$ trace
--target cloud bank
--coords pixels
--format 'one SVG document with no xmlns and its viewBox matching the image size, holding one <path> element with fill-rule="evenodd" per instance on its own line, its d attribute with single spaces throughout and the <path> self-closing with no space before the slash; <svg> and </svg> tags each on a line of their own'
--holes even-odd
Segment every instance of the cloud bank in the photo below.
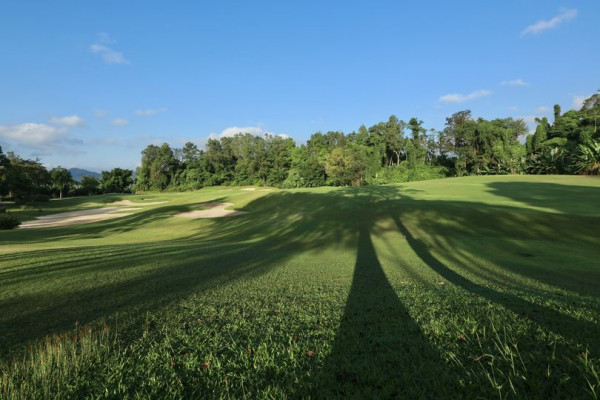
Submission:
<svg viewBox="0 0 600 400">
<path fill-rule="evenodd" d="M 560 14 L 548 20 L 541 20 L 534 24 L 528 26 L 521 32 L 521 37 L 525 36 L 529 34 L 536 35 L 548 30 L 556 28 L 562 23 L 574 19 L 578 13 L 578 9 L 565 9 L 560 12 Z"/>
<path fill-rule="evenodd" d="M 129 124 L 129 121 L 125 119 L 119 118 L 118 118 L 111 121 L 111 124 L 117 126 L 125 126 Z"/>
<path fill-rule="evenodd" d="M 67 138 L 66 129 L 58 128 L 44 124 L 32 123 L 24 123 L 16 125 L 8 125 L 0 126 L 0 138 L 8 141 L 12 141 L 18 144 L 37 149 L 45 149 L 59 142 L 61 142 Z"/>
<path fill-rule="evenodd" d="M 89 47 L 91 52 L 100 56 L 106 64 L 111 65 L 126 64 L 130 64 L 130 61 L 125 58 L 122 53 L 108 46 L 108 44 L 114 43 L 115 41 L 109 38 L 108 34 L 104 33 L 100 33 L 98 36 L 98 43 L 93 44 Z"/>
<path fill-rule="evenodd" d="M 574 96 L 573 99 L 572 105 L 572 109 L 576 110 L 580 110 L 583 106 L 585 100 L 592 96 L 587 96 L 583 95 L 585 96 Z"/>
<path fill-rule="evenodd" d="M 502 86 L 527 86 L 531 85 L 527 82 L 526 82 L 519 78 L 519 79 L 510 80 L 506 81 L 503 81 L 499 84 Z"/>
<path fill-rule="evenodd" d="M 233 126 L 224 129 L 219 133 L 211 133 L 209 136 L 210 139 L 219 139 L 223 137 L 232 137 L 240 133 L 244 134 L 247 133 L 258 136 L 268 135 L 277 136 L 288 139 L 289 135 L 282 133 L 278 133 L 270 132 L 259 126 L 241 127 Z"/>
<path fill-rule="evenodd" d="M 57 117 L 52 117 L 49 122 L 50 124 L 67 126 L 72 127 L 83 126 L 85 121 L 80 117 L 76 115 L 71 115 L 73 116 Z"/>
<path fill-rule="evenodd" d="M 483 97 L 488 96 L 493 93 L 489 90 L 485 90 L 477 90 L 465 95 L 457 93 L 444 95 L 439 98 L 439 102 L 450 103 L 458 103 L 476 99 Z"/>
</svg>

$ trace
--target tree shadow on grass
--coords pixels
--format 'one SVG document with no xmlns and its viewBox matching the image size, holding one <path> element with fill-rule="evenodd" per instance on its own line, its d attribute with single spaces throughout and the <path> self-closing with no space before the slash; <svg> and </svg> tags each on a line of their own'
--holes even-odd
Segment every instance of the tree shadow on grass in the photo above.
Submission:
<svg viewBox="0 0 600 400">
<path fill-rule="evenodd" d="M 507 295 L 473 282 L 464 276 L 462 270 L 443 264 L 428 248 L 427 238 L 460 236 L 455 249 L 495 263 L 495 256 L 469 246 L 470 238 L 501 244 L 501 248 L 517 252 L 525 251 L 513 239 L 553 241 L 554 225 L 572 222 L 574 216 L 473 203 L 436 200 L 415 200 L 394 186 L 339 190 L 317 194 L 309 192 L 277 192 L 254 200 L 245 207 L 250 213 L 230 218 L 201 223 L 195 234 L 180 239 L 153 243 L 97 247 L 82 255 L 80 250 L 55 249 L 55 257 L 36 270 L 29 261 L 2 275 L 6 286 L 15 288 L 31 279 L 42 285 L 45 280 L 73 279 L 68 290 L 49 290 L 36 294 L 17 294 L 0 303 L 0 327 L 12 327 L 8 335 L 2 334 L 4 349 L 38 338 L 47 333 L 71 329 L 75 321 L 84 323 L 123 312 L 143 313 L 213 287 L 271 272 L 285 264 L 285 260 L 306 251 L 326 251 L 333 247 L 358 250 L 352 283 L 343 318 L 318 383 L 313 389 L 313 395 L 341 397 L 362 393 L 364 397 L 399 396 L 431 397 L 441 392 L 441 385 L 453 385 L 443 372 L 449 368 L 402 304 L 382 269 L 372 241 L 381 232 L 376 222 L 392 219 L 408 244 L 425 265 L 458 287 L 518 313 L 539 310 L 533 321 L 541 327 L 590 344 L 595 349 L 593 334 L 598 330 L 598 325 L 571 317 L 551 308 L 531 303 L 515 295 Z M 595 240 L 589 237 L 595 228 L 580 220 L 582 229 L 569 229 L 564 232 L 564 239 L 588 248 L 594 247 Z M 177 208 L 158 208 L 133 218 L 129 221 L 141 229 L 149 222 L 169 218 Z M 115 232 L 111 222 L 86 229 L 64 229 L 64 237 L 77 237 L 78 233 L 100 235 Z M 437 371 L 438 381 L 420 381 L 419 370 Z M 423 241 L 407 224 L 406 220 L 415 221 L 416 226 L 425 232 Z M 541 272 L 533 278 L 545 281 Z M 43 251 L 41 258 L 53 256 Z M 499 263 L 498 268 L 506 268 L 505 264 Z"/>
<path fill-rule="evenodd" d="M 316 202 L 308 206 L 311 210 L 306 219 L 298 219 L 295 209 L 281 206 L 274 207 L 273 201 L 264 199 L 253 213 L 199 223 L 199 231 L 178 239 L 139 244 L 93 246 L 34 251 L 19 255 L 9 254 L 0 257 L 10 262 L 11 266 L 1 271 L 0 290 L 8 295 L 0 298 L 0 355 L 19 351 L 24 344 L 49 334 L 71 330 L 77 322 L 84 324 L 96 321 L 100 318 L 113 319 L 118 313 L 141 315 L 193 294 L 240 279 L 250 279 L 282 265 L 286 259 L 305 250 L 316 249 L 344 240 L 344 233 L 323 217 L 327 212 L 327 202 Z M 41 231 L 33 239 L 38 240 L 51 233 L 56 237 L 69 238 L 93 235 L 106 235 L 120 229 L 134 229 L 130 226 L 122 228 L 113 221 L 86 226 L 77 226 Z M 174 212 L 188 209 L 186 205 L 164 207 L 139 213 L 124 220 L 125 224 L 141 228 L 146 224 L 171 217 Z M 306 210 L 308 196 L 287 204 L 299 206 Z M 25 243 L 29 237 L 24 235 L 14 242 Z M 131 325 L 136 323 L 133 317 Z"/>
<path fill-rule="evenodd" d="M 490 242 L 502 241 L 505 246 L 510 245 L 518 253 L 520 248 L 512 242 L 515 234 L 528 238 L 552 239 L 552 221 L 545 212 L 533 212 L 523 217 L 522 210 L 511 207 L 476 205 L 453 201 L 424 201 L 405 196 L 390 187 L 371 187 L 359 189 L 346 189 L 331 195 L 351 196 L 360 206 L 361 215 L 357 215 L 358 224 L 345 223 L 347 229 L 358 231 L 358 251 L 354 276 L 344 315 L 315 393 L 325 398 L 336 397 L 377 398 L 413 397 L 432 398 L 444 393 L 458 393 L 467 389 L 458 385 L 457 374 L 450 372 L 452 366 L 443 361 L 439 353 L 411 318 L 384 274 L 371 241 L 371 234 L 379 235 L 374 223 L 391 218 L 410 248 L 426 266 L 457 287 L 508 309 L 520 316 L 531 320 L 543 329 L 560 334 L 567 339 L 585 343 L 595 355 L 600 349 L 595 337 L 600 336 L 600 326 L 596 323 L 576 318 L 544 305 L 531 303 L 523 298 L 506 292 L 499 292 L 471 281 L 458 270 L 453 269 L 438 260 L 430 251 L 427 243 L 414 235 L 402 221 L 403 217 L 414 221 L 433 244 L 437 236 L 457 235 L 489 238 Z M 476 258 L 497 262 L 493 254 L 479 253 L 477 249 L 462 247 L 465 242 L 458 242 L 462 245 L 453 250 L 475 251 Z M 568 240 L 580 240 L 587 232 L 564 232 Z M 535 347 L 531 352 L 543 358 L 545 352 Z M 422 380 L 422 376 L 437 376 L 437 380 Z M 576 282 L 568 288 L 580 287 L 581 282 Z M 572 216 L 557 217 L 568 221 Z M 587 246 L 594 244 L 588 241 Z"/>
<path fill-rule="evenodd" d="M 264 247 L 243 245 L 214 247 L 200 250 L 193 241 L 175 243 L 154 243 L 143 246 L 131 245 L 97 247 L 89 250 L 90 254 L 79 258 L 76 253 L 72 260 L 65 263 L 57 262 L 38 269 L 17 270 L 5 275 L 1 287 L 6 290 L 26 286 L 28 281 L 41 286 L 55 279 L 66 287 L 49 286 L 42 289 L 31 288 L 29 294 L 16 294 L 0 301 L 0 307 L 3 311 L 0 315 L 0 353 L 19 352 L 22 345 L 46 335 L 73 329 L 75 323 L 88 324 L 105 317 L 111 324 L 118 313 L 125 314 L 124 324 L 139 325 L 138 318 L 146 312 L 158 309 L 171 302 L 215 285 L 223 285 L 241 278 L 250 279 L 271 269 L 287 256 L 285 251 L 268 246 Z"/>
<path fill-rule="evenodd" d="M 589 186 L 567 185 L 553 183 L 537 182 L 517 182 L 493 182 L 487 184 L 493 194 L 499 196 L 506 197 L 532 206 L 553 209 L 562 213 L 575 214 L 600 215 L 600 186 Z M 589 177 L 590 183 L 593 181 L 598 185 L 600 179 L 593 177 Z"/>
<path fill-rule="evenodd" d="M 568 338 L 576 331 L 589 345 L 593 353 L 600 352 L 600 343 L 596 343 L 596 338 L 600 337 L 600 324 L 578 319 L 539 304 L 535 304 L 515 295 L 506 292 L 502 293 L 475 283 L 439 261 L 429 250 L 427 244 L 412 235 L 398 216 L 393 216 L 394 221 L 399 230 L 404 236 L 413 250 L 426 265 L 451 283 L 467 291 L 483 297 L 493 303 L 499 304 L 511 310 L 516 314 L 531 320 L 542 327 Z"/>
<path fill-rule="evenodd" d="M 412 319 L 385 275 L 374 248 L 369 227 L 362 223 L 358 229 L 357 256 L 352 283 L 345 310 L 331 352 L 326 361 L 313 395 L 322 398 L 437 398 L 443 393 L 459 393 L 457 382 L 447 379 L 449 366 L 442 361 L 441 356 Z M 430 376 L 437 376 L 437 380 L 431 380 Z"/>
<path fill-rule="evenodd" d="M 159 223 L 168 219 L 172 218 L 174 214 L 181 212 L 190 211 L 194 203 L 182 205 L 172 205 L 156 206 L 138 211 L 133 209 L 133 214 L 103 221 L 67 226 L 21 229 L 14 231 L 5 233 L 2 241 L 4 245 L 15 245 L 37 241 L 42 241 L 46 243 L 57 242 L 72 239 L 93 239 L 102 238 L 110 235 L 130 232 L 153 223 Z M 214 199 L 214 202 L 219 202 L 223 199 Z"/>
</svg>

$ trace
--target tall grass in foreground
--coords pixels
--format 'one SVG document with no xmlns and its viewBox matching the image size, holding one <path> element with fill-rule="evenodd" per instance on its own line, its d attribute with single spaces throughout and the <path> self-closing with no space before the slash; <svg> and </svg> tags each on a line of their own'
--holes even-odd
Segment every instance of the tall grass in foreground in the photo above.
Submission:
<svg viewBox="0 0 600 400">
<path fill-rule="evenodd" d="M 142 336 L 125 346 L 120 341 L 117 334 L 106 325 L 93 329 L 89 327 L 78 328 L 77 333 L 54 335 L 32 344 L 22 357 L 11 363 L 0 363 L 0 397 L 6 400 L 84 398 L 248 398 L 353 397 L 353 392 L 331 392 L 332 388 L 348 379 L 356 379 L 360 381 L 361 377 L 336 376 L 337 383 L 324 381 L 318 372 L 323 366 L 312 350 L 296 352 L 297 361 L 289 355 L 291 349 L 274 357 L 303 364 L 304 378 L 301 373 L 293 380 L 270 386 L 270 380 L 278 376 L 294 378 L 281 369 L 298 372 L 297 366 L 271 364 L 272 360 L 255 360 L 245 364 L 244 368 L 256 371 L 235 376 L 229 371 L 232 360 L 220 360 L 217 355 L 198 358 L 193 356 L 194 349 L 173 347 L 178 335 L 169 336 L 168 330 L 174 327 L 158 326 L 153 322 L 147 322 Z M 451 352 L 446 353 L 447 364 L 440 369 L 454 369 L 463 380 L 451 382 L 453 378 L 444 373 L 427 375 L 423 379 L 437 380 L 447 386 L 435 389 L 435 395 L 443 397 L 530 398 L 544 398 L 527 382 L 530 375 L 517 342 L 505 329 L 498 329 L 492 324 L 492 330 L 473 333 L 471 349 L 473 356 L 466 360 Z M 588 351 L 584 351 L 566 362 L 574 365 L 585 379 L 587 385 L 579 394 L 587 393 L 589 399 L 597 399 L 600 382 L 598 364 L 591 360 Z M 389 396 L 395 397 L 403 393 L 419 397 L 429 397 L 434 392 L 407 392 L 407 388 L 390 388 Z M 268 356 L 269 350 L 247 348 L 242 358 Z M 545 365 L 548 382 L 553 382 L 555 360 L 549 360 Z M 271 377 L 260 374 L 257 370 L 267 367 L 272 368 Z M 559 378 L 565 382 L 574 377 L 563 371 Z M 359 393 L 379 397 L 382 393 L 375 391 Z M 460 342 L 471 340 L 460 334 L 456 340 Z M 573 397 L 574 392 L 565 392 L 558 397 Z M 292 336 L 290 343 L 300 340 Z"/>
<path fill-rule="evenodd" d="M 75 332 L 49 336 L 44 339 L 31 344 L 22 357 L 16 359 L 11 363 L 0 363 L 0 394 L 2 398 L 11 399 L 27 399 L 42 398 L 47 399 L 88 396 L 94 393 L 101 394 L 100 388 L 90 387 L 86 372 L 107 367 L 106 362 L 110 359 L 110 355 L 120 349 L 116 334 L 111 332 L 108 326 L 104 325 L 97 329 L 93 329 L 89 326 L 77 328 Z M 106 382 L 108 388 L 111 382 Z M 111 392 L 104 391 L 104 395 Z"/>
</svg>

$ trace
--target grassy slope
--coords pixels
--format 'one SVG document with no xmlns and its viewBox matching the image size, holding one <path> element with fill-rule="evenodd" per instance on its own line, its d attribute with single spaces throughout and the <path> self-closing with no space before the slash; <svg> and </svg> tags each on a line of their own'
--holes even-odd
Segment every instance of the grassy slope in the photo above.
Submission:
<svg viewBox="0 0 600 400">
<path fill-rule="evenodd" d="M 600 269 L 598 265 L 600 213 L 600 180 L 586 177 L 471 177 L 380 187 L 275 191 L 212 188 L 192 193 L 136 196 L 168 201 L 120 219 L 71 227 L 0 232 L 0 351 L 8 361 L 10 353 L 34 355 L 1 366 L 3 394 L 28 396 L 29 390 L 40 395 L 159 397 L 202 396 L 227 397 L 329 397 L 354 395 L 358 397 L 431 396 L 592 397 L 599 395 L 600 323 Z M 199 201 L 228 201 L 250 213 L 222 219 L 189 221 L 170 217 Z M 43 205 L 44 213 L 98 206 L 85 199 L 70 199 Z M 52 333 L 63 335 L 25 352 L 21 346 Z M 118 200 L 118 196 L 91 198 L 98 203 Z M 75 329 L 75 323 L 94 326 L 92 332 Z M 42 213 L 28 209 L 19 214 L 29 218 Z"/>
</svg>

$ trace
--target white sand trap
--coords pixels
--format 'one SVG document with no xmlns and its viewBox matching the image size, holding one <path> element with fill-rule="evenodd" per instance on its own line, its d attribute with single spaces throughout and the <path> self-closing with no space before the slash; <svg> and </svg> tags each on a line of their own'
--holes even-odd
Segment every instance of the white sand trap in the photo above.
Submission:
<svg viewBox="0 0 600 400">
<path fill-rule="evenodd" d="M 237 215 L 241 214 L 245 214 L 247 212 L 235 210 L 226 210 L 225 208 L 234 205 L 231 203 L 199 203 L 198 206 L 204 206 L 210 208 L 203 210 L 197 210 L 179 213 L 174 215 L 176 217 L 188 218 L 192 219 L 201 218 L 216 218 Z"/>
<path fill-rule="evenodd" d="M 31 228 L 57 227 L 83 224 L 106 220 L 132 215 L 134 213 L 120 212 L 125 211 L 136 210 L 130 207 L 107 207 L 103 208 L 68 212 L 39 217 L 34 220 L 24 222 L 19 226 L 24 229 Z"/>
<path fill-rule="evenodd" d="M 134 206 L 155 205 L 167 203 L 166 201 L 154 202 L 147 202 L 135 203 L 129 200 L 121 200 L 115 202 L 109 203 L 112 205 Z"/>
<path fill-rule="evenodd" d="M 257 189 L 256 188 L 250 187 L 248 188 L 242 188 L 241 190 L 249 191 L 253 191 Z"/>
</svg>

